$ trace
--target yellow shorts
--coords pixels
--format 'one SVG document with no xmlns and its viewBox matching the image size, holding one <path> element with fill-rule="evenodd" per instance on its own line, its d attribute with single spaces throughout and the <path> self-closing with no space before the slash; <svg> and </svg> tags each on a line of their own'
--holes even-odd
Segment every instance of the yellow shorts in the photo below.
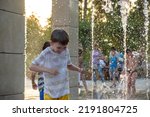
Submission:
<svg viewBox="0 0 150 117">
<path fill-rule="evenodd" d="M 53 98 L 48 95 L 49 94 L 44 94 L 44 100 L 69 100 L 70 99 L 70 95 L 68 94 L 65 95 L 58 98 Z"/>
</svg>

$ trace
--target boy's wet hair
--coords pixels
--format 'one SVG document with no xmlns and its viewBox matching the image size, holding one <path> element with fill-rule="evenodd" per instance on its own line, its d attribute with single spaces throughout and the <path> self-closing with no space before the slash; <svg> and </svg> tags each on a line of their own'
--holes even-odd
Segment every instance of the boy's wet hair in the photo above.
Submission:
<svg viewBox="0 0 150 117">
<path fill-rule="evenodd" d="M 78 51 L 78 55 L 81 56 L 81 55 L 83 51 L 83 50 L 79 48 Z"/>
<path fill-rule="evenodd" d="M 43 46 L 42 49 L 43 50 L 50 46 L 50 42 L 48 41 L 46 41 Z"/>
<path fill-rule="evenodd" d="M 126 53 L 128 53 L 133 52 L 129 49 L 126 49 Z"/>
<path fill-rule="evenodd" d="M 62 29 L 57 29 L 53 31 L 51 35 L 51 41 L 53 42 L 57 42 L 63 45 L 67 45 L 69 41 L 69 37 L 67 33 L 65 33 L 67 32 Z"/>
<path fill-rule="evenodd" d="M 116 51 L 116 48 L 115 47 L 111 47 L 111 51 Z"/>
</svg>

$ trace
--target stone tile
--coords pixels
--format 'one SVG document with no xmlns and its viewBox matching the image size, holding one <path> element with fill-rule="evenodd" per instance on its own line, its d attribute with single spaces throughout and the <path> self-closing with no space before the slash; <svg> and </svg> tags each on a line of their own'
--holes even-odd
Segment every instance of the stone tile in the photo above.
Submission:
<svg viewBox="0 0 150 117">
<path fill-rule="evenodd" d="M 70 21 L 69 22 L 70 18 L 69 13 L 70 11 L 70 7 L 69 9 L 70 4 L 70 0 L 65 0 L 65 3 L 64 0 L 53 0 L 52 3 L 53 4 L 52 9 L 52 22 L 54 26 L 64 26 L 69 25 Z"/>
<path fill-rule="evenodd" d="M 70 3 L 70 17 L 71 21 L 70 19 L 70 25 L 71 27 L 75 27 L 78 28 L 79 23 L 78 19 L 80 18 L 78 18 L 79 14 L 78 7 L 78 0 L 71 0 Z"/>
<path fill-rule="evenodd" d="M 53 0 L 52 12 L 53 12 L 52 16 L 52 20 L 53 24 L 51 24 L 55 27 L 59 27 L 66 26 L 76 27 L 77 29 L 78 25 L 78 1 L 76 0 L 65 0 L 65 3 L 64 0 Z"/>
<path fill-rule="evenodd" d="M 15 55 L 17 54 L 0 54 L 0 77 L 1 81 L 0 90 L 0 95 L 13 95 L 17 94 L 25 92 L 24 91 L 24 55 L 19 54 Z"/>
<path fill-rule="evenodd" d="M 0 42 L 1 40 L 0 47 L 0 52 L 17 53 L 23 53 L 24 51 L 25 34 L 25 28 L 24 17 L 20 15 L 13 14 L 8 12 L 5 12 L 0 10 L 0 17 L 1 15 L 0 20 Z"/>
<path fill-rule="evenodd" d="M 0 9 L 5 10 L 9 12 L 13 12 L 18 14 L 22 14 L 20 15 L 24 14 L 25 4 L 25 0 L 0 0 Z"/>
</svg>

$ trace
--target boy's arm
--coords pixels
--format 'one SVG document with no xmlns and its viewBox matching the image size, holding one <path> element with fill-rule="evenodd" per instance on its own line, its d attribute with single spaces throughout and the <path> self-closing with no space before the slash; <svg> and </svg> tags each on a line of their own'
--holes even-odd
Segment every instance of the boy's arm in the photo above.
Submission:
<svg viewBox="0 0 150 117">
<path fill-rule="evenodd" d="M 57 75 L 59 73 L 57 69 L 51 69 L 44 67 L 33 64 L 28 68 L 32 71 L 39 72 L 45 72 L 49 73 L 53 75 Z"/>
<path fill-rule="evenodd" d="M 72 64 L 68 64 L 70 65 L 67 65 L 67 67 L 69 70 L 76 71 L 82 73 L 83 71 L 83 69 L 76 66 Z"/>
<path fill-rule="evenodd" d="M 69 70 L 76 71 L 82 73 L 84 72 L 83 69 L 76 66 L 71 63 L 70 54 L 69 55 L 69 50 L 67 48 L 68 55 L 67 53 L 68 56 L 67 67 Z"/>
<path fill-rule="evenodd" d="M 36 86 L 35 80 L 36 72 L 32 72 L 31 74 L 31 78 L 32 88 L 36 90 L 37 88 L 37 84 Z"/>
<path fill-rule="evenodd" d="M 35 80 L 36 72 L 32 72 L 31 74 L 31 78 L 32 84 Z"/>
</svg>

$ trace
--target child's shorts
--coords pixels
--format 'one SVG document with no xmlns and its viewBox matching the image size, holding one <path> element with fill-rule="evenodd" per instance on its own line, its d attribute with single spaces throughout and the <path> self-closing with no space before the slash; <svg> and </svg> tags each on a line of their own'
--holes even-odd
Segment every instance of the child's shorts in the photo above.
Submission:
<svg viewBox="0 0 150 117">
<path fill-rule="evenodd" d="M 53 98 L 48 95 L 49 94 L 44 94 L 44 100 L 69 100 L 70 99 L 70 95 L 68 94 L 65 95 L 58 98 Z"/>
</svg>

